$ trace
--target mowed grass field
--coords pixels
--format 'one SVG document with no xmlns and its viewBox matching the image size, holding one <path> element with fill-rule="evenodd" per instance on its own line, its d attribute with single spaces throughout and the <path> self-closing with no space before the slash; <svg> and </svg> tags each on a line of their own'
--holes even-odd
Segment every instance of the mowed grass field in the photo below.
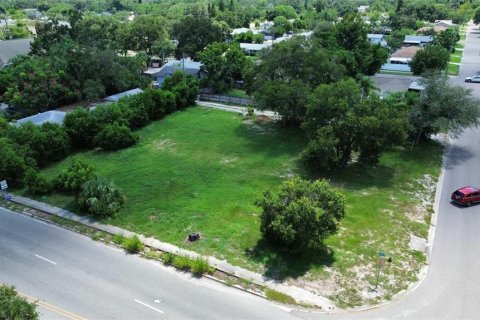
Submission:
<svg viewBox="0 0 480 320">
<path fill-rule="evenodd" d="M 259 228 L 260 212 L 253 202 L 267 190 L 276 190 L 283 181 L 294 175 L 312 179 L 302 168 L 299 160 L 301 151 L 307 142 L 301 129 L 285 128 L 272 123 L 259 123 L 244 119 L 241 115 L 217 110 L 195 107 L 174 114 L 139 131 L 140 143 L 136 146 L 117 152 L 90 151 L 75 155 L 84 157 L 95 166 L 99 174 L 112 179 L 125 193 L 127 202 L 117 216 L 104 222 L 134 231 L 202 253 L 226 259 L 231 263 L 264 273 L 275 278 L 284 279 L 331 298 L 344 306 L 378 302 L 405 288 L 414 280 L 425 258 L 422 254 L 411 250 L 408 245 L 411 234 L 426 239 L 436 179 L 440 171 L 442 145 L 432 142 L 413 148 L 395 147 L 382 156 L 378 165 L 367 167 L 354 164 L 340 173 L 322 175 L 345 192 L 347 211 L 338 233 L 327 240 L 329 252 L 314 252 L 302 258 L 293 257 L 272 248 L 262 240 Z M 375 292 L 369 293 L 368 288 L 375 283 L 377 251 L 383 251 L 395 258 L 382 269 L 380 288 Z M 75 211 L 73 198 L 56 194 L 41 200 Z M 51 179 L 71 163 L 71 157 L 42 171 Z M 185 241 L 189 232 L 200 232 L 203 239 L 192 244 Z"/>
</svg>

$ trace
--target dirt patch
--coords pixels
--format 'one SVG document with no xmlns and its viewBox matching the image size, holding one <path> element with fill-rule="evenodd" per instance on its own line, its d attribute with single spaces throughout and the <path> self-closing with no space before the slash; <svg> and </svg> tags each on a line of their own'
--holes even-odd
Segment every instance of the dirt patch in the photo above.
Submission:
<svg viewBox="0 0 480 320">
<path fill-rule="evenodd" d="M 220 162 L 223 164 L 230 164 L 236 162 L 238 159 L 238 157 L 223 157 Z"/>
<path fill-rule="evenodd" d="M 154 147 L 158 150 L 162 151 L 171 152 L 175 152 L 176 142 L 171 139 L 170 139 L 166 138 L 168 139 L 164 139 L 158 140 L 153 142 Z"/>
<path fill-rule="evenodd" d="M 424 222 L 427 217 L 431 211 L 433 204 L 435 195 L 436 185 L 436 181 L 429 175 L 424 175 L 423 177 L 417 180 L 415 184 L 417 187 L 413 193 L 413 197 L 421 200 L 421 203 L 410 210 L 406 211 L 406 216 L 411 220 L 420 222 Z"/>
<path fill-rule="evenodd" d="M 256 117 L 255 115 L 254 123 L 257 124 L 264 124 L 271 123 L 275 120 L 265 115 L 257 115 Z"/>
</svg>

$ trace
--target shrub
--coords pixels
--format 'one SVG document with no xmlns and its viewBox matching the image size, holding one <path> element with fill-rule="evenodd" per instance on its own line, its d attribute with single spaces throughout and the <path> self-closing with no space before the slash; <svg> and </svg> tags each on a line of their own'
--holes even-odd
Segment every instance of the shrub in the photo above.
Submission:
<svg viewBox="0 0 480 320">
<path fill-rule="evenodd" d="M 89 147 L 93 145 L 93 139 L 98 129 L 93 117 L 89 110 L 85 108 L 78 108 L 71 112 L 66 114 L 64 121 L 64 126 L 67 133 L 70 138 L 72 145 L 79 147 Z"/>
<path fill-rule="evenodd" d="M 36 311 L 36 305 L 33 303 L 29 303 L 25 298 L 19 297 L 14 287 L 12 286 L 0 285 L 0 319 L 3 320 L 17 319 L 20 320 L 35 320 L 40 317 Z"/>
<path fill-rule="evenodd" d="M 126 101 L 122 101 L 118 104 L 125 104 L 121 107 L 128 122 L 128 127 L 132 129 L 140 128 L 146 126 L 150 120 L 145 107 L 143 104 L 130 104 Z"/>
<path fill-rule="evenodd" d="M 72 163 L 68 169 L 63 171 L 59 174 L 55 180 L 55 184 L 56 188 L 62 191 L 75 192 L 79 192 L 83 184 L 96 176 L 96 173 L 94 167 L 80 158 L 73 158 Z"/>
<path fill-rule="evenodd" d="M 92 111 L 91 114 L 92 120 L 96 127 L 97 132 L 99 131 L 107 125 L 115 123 L 126 126 L 128 125 L 128 121 L 124 112 L 119 104 L 114 103 L 106 105 L 99 106 Z"/>
<path fill-rule="evenodd" d="M 171 76 L 165 79 L 162 85 L 162 89 L 167 90 L 171 92 L 175 95 L 176 103 L 176 109 L 180 110 L 195 104 L 195 101 L 199 93 L 199 84 L 198 80 L 194 77 L 186 74 L 180 71 L 177 71 Z"/>
<path fill-rule="evenodd" d="M 105 150 L 116 150 L 129 147 L 137 143 L 139 138 L 136 134 L 131 131 L 127 126 L 115 123 L 107 125 L 95 136 L 94 141 L 95 146 L 103 148 Z"/>
<path fill-rule="evenodd" d="M 299 178 L 293 178 L 282 184 L 280 191 L 277 195 L 273 195 L 269 192 L 265 193 L 262 199 L 256 200 L 256 205 L 262 209 L 261 222 L 261 231 L 265 238 L 272 243 L 279 245 L 292 252 L 303 253 L 308 249 L 313 250 L 322 248 L 325 239 L 337 231 L 337 225 L 344 215 L 344 196 L 338 191 L 331 187 L 327 180 L 318 180 L 313 183 Z"/>
<path fill-rule="evenodd" d="M 294 304 L 297 302 L 292 297 L 283 293 L 270 289 L 266 289 L 265 294 L 268 299 L 282 303 L 287 304 Z"/>
<path fill-rule="evenodd" d="M 183 270 L 188 270 L 191 268 L 192 264 L 192 260 L 187 257 L 183 256 L 176 256 L 173 258 L 172 265 L 178 269 Z"/>
<path fill-rule="evenodd" d="M 137 253 L 143 250 L 144 246 L 143 244 L 138 237 L 139 236 L 134 235 L 134 236 L 127 238 L 124 239 L 123 246 L 127 252 L 132 253 L 132 254 Z"/>
<path fill-rule="evenodd" d="M 201 258 L 198 258 L 194 260 L 191 265 L 191 271 L 196 275 L 210 274 L 213 273 L 213 268 L 211 268 L 206 260 Z"/>
<path fill-rule="evenodd" d="M 38 172 L 33 169 L 29 169 L 26 174 L 24 180 L 24 184 L 27 188 L 27 192 L 34 195 L 42 195 L 49 194 L 52 190 L 52 184 L 42 175 L 38 174 Z"/>
<path fill-rule="evenodd" d="M 145 253 L 144 257 L 147 259 L 153 260 L 157 260 L 161 259 L 162 255 L 159 251 L 149 251 Z"/>
<path fill-rule="evenodd" d="M 170 253 L 166 252 L 168 253 L 164 253 L 162 257 L 163 261 L 163 262 L 165 265 L 169 265 L 172 264 L 175 257 L 175 255 L 171 253 Z"/>
<path fill-rule="evenodd" d="M 125 237 L 123 235 L 119 235 L 118 234 L 114 235 L 114 236 L 112 240 L 114 243 L 118 245 L 122 245 L 125 240 Z"/>
<path fill-rule="evenodd" d="M 97 218 L 103 218 L 112 216 L 120 210 L 122 204 L 124 203 L 125 199 L 120 190 L 110 181 L 103 177 L 99 177 L 97 176 L 83 184 L 77 201 L 79 206 L 87 211 Z"/>
<path fill-rule="evenodd" d="M 69 153 L 70 147 L 70 139 L 63 126 L 51 123 L 45 123 L 40 127 L 33 125 L 30 121 L 17 127 L 14 127 L 9 130 L 9 138 L 19 146 L 25 150 L 25 155 L 33 158 L 38 166 L 43 166 L 53 161 L 61 160 Z"/>
<path fill-rule="evenodd" d="M 22 185 L 24 176 L 27 168 L 24 158 L 18 153 L 18 151 L 10 141 L 5 138 L 0 138 L 0 179 L 6 179 L 9 185 L 18 187 Z"/>
</svg>

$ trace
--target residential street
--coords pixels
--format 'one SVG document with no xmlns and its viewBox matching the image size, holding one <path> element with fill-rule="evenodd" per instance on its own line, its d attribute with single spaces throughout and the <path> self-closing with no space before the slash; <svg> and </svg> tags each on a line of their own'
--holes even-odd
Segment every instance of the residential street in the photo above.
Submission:
<svg viewBox="0 0 480 320">
<path fill-rule="evenodd" d="M 268 301 L 205 278 L 195 279 L 188 273 L 183 274 L 157 263 L 131 255 L 126 254 L 121 250 L 110 247 L 73 232 L 0 209 L 0 282 L 14 284 L 21 293 L 40 300 L 42 319 L 188 319 L 251 319 L 260 318 L 291 319 L 295 318 L 282 307 L 278 307 Z M 44 307 L 46 302 L 52 307 Z"/>
</svg>

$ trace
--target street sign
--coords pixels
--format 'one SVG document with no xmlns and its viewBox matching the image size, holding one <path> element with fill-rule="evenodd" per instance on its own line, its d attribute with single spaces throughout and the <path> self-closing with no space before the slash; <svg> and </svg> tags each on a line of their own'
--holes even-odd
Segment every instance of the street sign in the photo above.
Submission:
<svg viewBox="0 0 480 320">
<path fill-rule="evenodd" d="M 2 180 L 1 182 L 0 180 L 0 189 L 3 190 L 7 189 L 8 187 L 7 181 L 6 180 Z"/>
<path fill-rule="evenodd" d="M 378 251 L 378 256 L 381 257 L 385 257 L 385 253 L 380 251 L 379 253 Z"/>
</svg>

